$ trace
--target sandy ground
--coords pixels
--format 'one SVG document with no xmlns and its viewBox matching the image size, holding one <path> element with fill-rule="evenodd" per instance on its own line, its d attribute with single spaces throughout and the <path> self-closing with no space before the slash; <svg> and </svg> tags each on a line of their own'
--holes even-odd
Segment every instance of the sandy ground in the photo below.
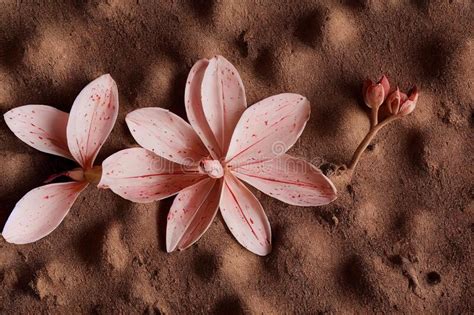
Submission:
<svg viewBox="0 0 474 315">
<path fill-rule="evenodd" d="M 49 104 L 68 112 L 76 95 L 87 82 L 108 71 L 118 83 L 121 103 L 119 117 L 113 133 L 99 155 L 98 162 L 120 149 L 136 145 L 125 126 L 124 115 L 134 109 L 147 106 L 165 107 L 184 117 L 183 96 L 186 76 L 194 61 L 221 53 L 240 70 L 250 104 L 275 93 L 294 92 L 305 95 L 311 101 L 312 115 L 303 135 L 290 153 L 308 159 L 330 173 L 335 166 L 347 163 L 369 126 L 359 89 L 365 76 L 375 79 L 384 73 L 404 90 L 417 83 L 423 92 L 415 112 L 409 117 L 383 130 L 363 157 L 351 183 L 337 180 L 340 198 L 331 205 L 317 208 L 292 207 L 258 193 L 273 228 L 273 253 L 261 259 L 242 248 L 226 230 L 220 215 L 197 245 L 183 252 L 166 254 L 164 237 L 166 216 L 172 199 L 146 205 L 132 204 L 109 191 L 88 187 L 59 228 L 46 238 L 32 245 L 15 246 L 0 239 L 0 313 L 243 313 L 463 313 L 473 313 L 473 260 L 472 235 L 474 230 L 473 177 L 473 79 L 474 71 L 473 6 L 470 0 L 238 1 L 75 1 L 0 1 L 0 112 L 25 104 Z M 52 174 L 72 167 L 68 161 L 33 150 L 16 138 L 2 121 L 0 125 L 0 228 L 21 196 Z"/>
</svg>

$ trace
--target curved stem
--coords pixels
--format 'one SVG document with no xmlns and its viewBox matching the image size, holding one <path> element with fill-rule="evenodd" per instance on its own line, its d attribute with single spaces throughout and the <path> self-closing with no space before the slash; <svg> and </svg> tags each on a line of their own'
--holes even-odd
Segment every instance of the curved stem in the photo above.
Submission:
<svg viewBox="0 0 474 315">
<path fill-rule="evenodd" d="M 358 163 L 362 154 L 373 139 L 380 130 L 389 123 L 397 119 L 399 117 L 395 115 L 394 115 L 387 118 L 380 123 L 371 127 L 371 128 L 354 153 L 350 164 L 349 165 L 348 170 L 353 171 L 356 166 Z"/>
</svg>

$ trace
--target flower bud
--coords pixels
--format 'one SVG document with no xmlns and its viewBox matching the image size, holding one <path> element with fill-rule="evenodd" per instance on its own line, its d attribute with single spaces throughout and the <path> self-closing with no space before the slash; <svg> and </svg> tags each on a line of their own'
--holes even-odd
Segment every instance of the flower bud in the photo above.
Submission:
<svg viewBox="0 0 474 315">
<path fill-rule="evenodd" d="M 401 116 L 405 116 L 409 114 L 414 110 L 416 106 L 416 102 L 409 100 L 408 99 L 405 103 L 404 102 L 400 108 L 399 115 Z"/>
<path fill-rule="evenodd" d="M 389 82 L 386 76 L 384 75 L 377 84 L 368 79 L 364 81 L 363 88 L 363 94 L 364 100 L 366 104 L 369 108 L 377 108 L 383 103 L 387 96 L 390 88 Z"/>
<path fill-rule="evenodd" d="M 387 105 L 390 113 L 394 115 L 406 116 L 411 113 L 415 109 L 417 100 L 418 100 L 419 94 L 417 87 L 415 86 L 412 90 L 409 96 L 399 91 L 398 86 L 396 91 L 392 92 L 387 99 Z"/>
<path fill-rule="evenodd" d="M 392 114 L 397 114 L 400 108 L 401 98 L 400 92 L 398 86 L 397 89 L 390 94 L 386 100 L 389 111 Z"/>
</svg>

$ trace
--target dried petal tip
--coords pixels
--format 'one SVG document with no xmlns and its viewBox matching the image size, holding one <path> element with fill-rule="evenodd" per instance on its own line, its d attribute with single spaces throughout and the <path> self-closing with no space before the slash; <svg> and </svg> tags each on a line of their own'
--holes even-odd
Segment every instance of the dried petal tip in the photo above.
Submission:
<svg viewBox="0 0 474 315">
<path fill-rule="evenodd" d="M 409 96 L 410 97 L 408 98 L 416 103 L 418 99 L 419 95 L 419 91 L 417 87 L 418 86 L 414 86 L 411 91 Z"/>
<path fill-rule="evenodd" d="M 390 88 L 389 82 L 385 74 L 376 84 L 369 79 L 365 80 L 363 84 L 363 94 L 364 100 L 366 104 L 369 108 L 377 108 L 383 103 L 387 96 Z"/>
<path fill-rule="evenodd" d="M 390 90 L 390 86 L 388 78 L 384 75 L 383 75 L 381 79 L 380 79 L 378 83 L 382 85 L 384 89 L 385 98 L 387 97 Z"/>
</svg>

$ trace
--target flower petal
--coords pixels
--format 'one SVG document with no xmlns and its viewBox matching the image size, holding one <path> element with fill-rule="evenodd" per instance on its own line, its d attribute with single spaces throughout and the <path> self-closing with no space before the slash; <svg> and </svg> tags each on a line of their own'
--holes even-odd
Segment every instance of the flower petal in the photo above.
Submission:
<svg viewBox="0 0 474 315">
<path fill-rule="evenodd" d="M 86 169 L 92 167 L 95 159 L 100 149 L 112 130 L 118 114 L 118 109 L 119 103 L 117 85 L 110 75 L 106 74 L 96 79 L 87 85 L 79 94 L 76 98 L 70 112 L 67 128 L 67 139 L 70 152 L 79 164 Z"/>
<path fill-rule="evenodd" d="M 207 59 L 200 59 L 192 68 L 188 76 L 185 92 L 185 106 L 188 119 L 191 125 L 197 133 L 214 159 L 219 159 L 222 155 L 221 149 L 205 117 L 201 100 L 201 87 L 204 74 L 209 62 Z"/>
<path fill-rule="evenodd" d="M 183 250 L 195 243 L 205 232 L 211 224 L 217 212 L 221 193 L 221 181 L 209 178 L 206 178 L 195 184 L 182 190 L 175 198 L 168 215 L 167 227 L 166 244 L 167 251 L 171 252 L 177 249 Z"/>
<path fill-rule="evenodd" d="M 413 112 L 416 106 L 416 102 L 409 99 L 408 99 L 400 106 L 399 115 L 404 116 L 405 116 Z"/>
<path fill-rule="evenodd" d="M 7 125 L 10 129 L 19 139 L 38 150 L 47 153 L 58 155 L 69 159 L 74 160 L 68 149 L 66 137 L 66 129 L 68 118 L 68 114 L 50 106 L 42 105 L 27 105 L 15 108 L 5 113 L 4 118 Z"/>
<path fill-rule="evenodd" d="M 245 110 L 247 106 L 244 87 L 239 74 L 235 67 L 227 60 L 221 56 L 216 56 L 210 60 L 203 77 L 201 89 L 202 101 L 203 110 L 208 123 L 216 138 L 223 152 L 226 152 L 234 129 L 242 114 Z"/>
<path fill-rule="evenodd" d="M 220 203 L 220 207 L 223 218 L 232 233 L 239 243 L 252 252 L 258 255 L 264 256 L 271 252 L 271 230 L 269 222 L 263 208 L 258 200 L 243 183 L 230 173 L 227 173 L 224 178 L 224 181 Z"/>
<path fill-rule="evenodd" d="M 150 107 L 136 110 L 128 114 L 126 118 L 127 125 L 138 144 L 160 156 L 174 162 L 185 165 L 197 165 L 201 159 L 209 155 L 209 154 L 196 133 L 188 123 L 178 116 L 165 109 Z"/>
<path fill-rule="evenodd" d="M 98 187 L 103 188 L 109 188 L 115 193 L 126 199 L 136 202 L 145 203 L 163 199 L 177 193 L 181 190 L 197 182 L 206 177 L 205 175 L 199 173 L 196 169 L 188 169 L 183 166 L 162 158 L 151 152 L 142 148 L 130 148 L 118 152 L 112 155 L 105 160 L 102 165 L 102 177 Z"/>
<path fill-rule="evenodd" d="M 390 84 L 388 79 L 384 74 L 381 79 L 380 79 L 378 83 L 379 83 L 383 86 L 384 92 L 384 99 L 387 98 L 388 95 L 390 91 Z"/>
<path fill-rule="evenodd" d="M 17 244 L 24 244 L 34 242 L 46 236 L 59 226 L 80 193 L 87 187 L 88 183 L 84 182 L 69 182 L 67 183 L 58 183 L 42 186 L 34 189 L 27 193 L 16 205 L 8 219 L 4 227 L 2 234 L 7 242 Z"/>
<path fill-rule="evenodd" d="M 329 203 L 336 199 L 336 189 L 332 182 L 315 167 L 309 163 L 301 159 L 295 158 L 286 154 L 271 160 L 260 163 L 250 164 L 233 169 L 233 174 L 240 179 L 248 183 L 268 195 L 286 203 L 299 206 L 315 206 L 324 205 Z"/>
<path fill-rule="evenodd" d="M 229 165 L 236 166 L 268 160 L 284 154 L 296 141 L 302 133 L 310 114 L 310 106 L 308 100 L 302 95 L 286 93 L 277 95 L 267 98 L 248 108 L 244 113 L 236 126 L 226 158 Z"/>
</svg>

